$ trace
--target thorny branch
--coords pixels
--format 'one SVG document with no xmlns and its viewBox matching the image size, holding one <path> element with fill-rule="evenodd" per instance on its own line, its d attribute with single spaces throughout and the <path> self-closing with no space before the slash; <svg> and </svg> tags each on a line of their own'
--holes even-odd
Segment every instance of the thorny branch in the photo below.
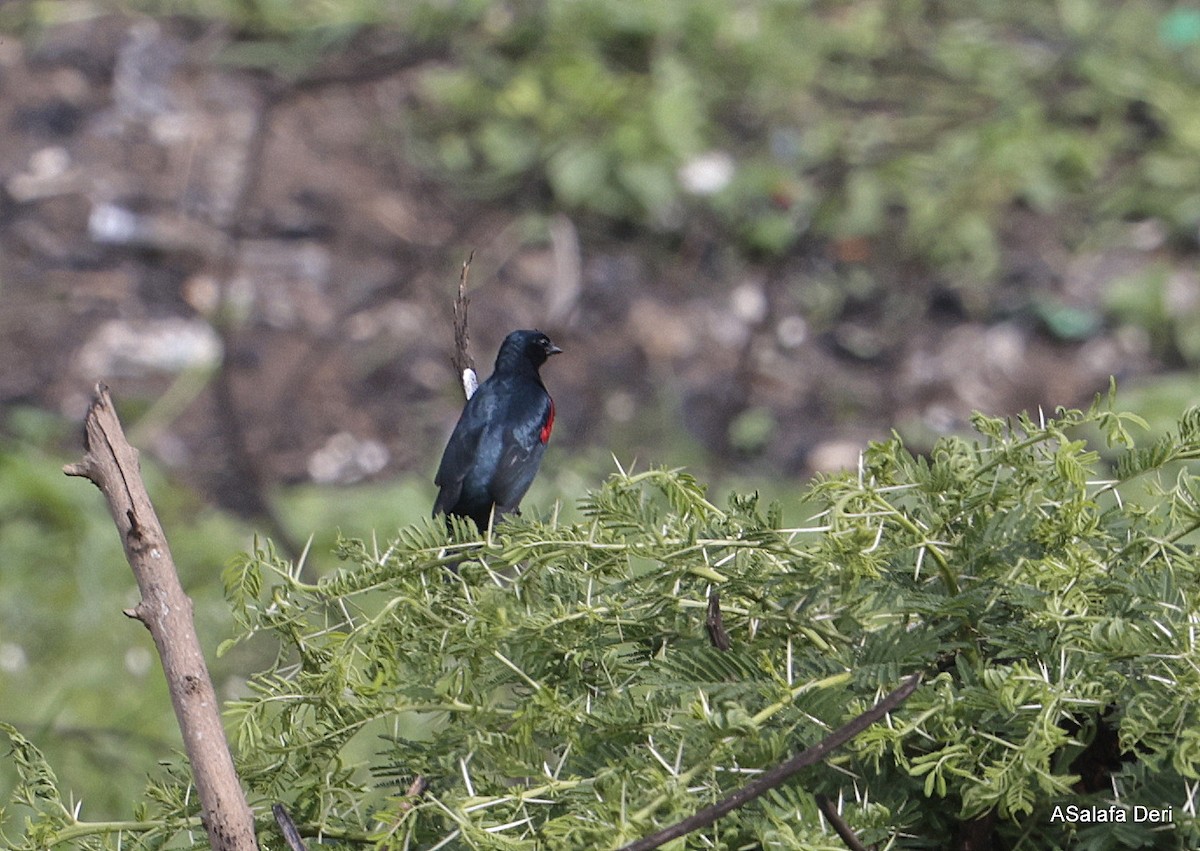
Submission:
<svg viewBox="0 0 1200 851">
<path fill-rule="evenodd" d="M 705 808 L 675 824 L 656 833 L 626 845 L 619 851 L 650 851 L 691 832 L 710 825 L 722 817 L 777 787 L 804 768 L 820 762 L 835 750 L 856 737 L 889 712 L 897 708 L 913 694 L 921 682 L 922 674 L 916 673 L 867 711 L 836 730 L 820 742 L 763 773 L 722 801 Z"/>
</svg>

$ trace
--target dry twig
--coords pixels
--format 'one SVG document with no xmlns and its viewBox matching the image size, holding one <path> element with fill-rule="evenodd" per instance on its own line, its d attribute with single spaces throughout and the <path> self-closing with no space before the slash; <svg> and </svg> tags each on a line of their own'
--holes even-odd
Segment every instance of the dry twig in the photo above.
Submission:
<svg viewBox="0 0 1200 851">
<path fill-rule="evenodd" d="M 462 384 L 465 396 L 469 400 L 478 386 L 478 378 L 469 349 L 470 344 L 468 318 L 469 299 L 466 294 L 466 286 L 469 270 L 473 257 L 473 250 L 463 263 L 458 284 L 457 296 L 454 303 L 454 329 L 455 351 L 452 362 Z"/>
<path fill-rule="evenodd" d="M 284 805 L 276 802 L 272 807 L 272 812 L 277 824 L 290 851 L 307 851 L 307 846 L 303 841 L 298 829 Z"/>
<path fill-rule="evenodd" d="M 192 620 L 193 603 L 182 589 L 164 533 L 140 475 L 139 455 L 126 439 L 107 388 L 100 383 L 85 420 L 85 455 L 81 461 L 63 468 L 67 475 L 88 478 L 105 496 L 141 594 L 140 602 L 124 614 L 143 623 L 150 632 L 159 654 L 201 804 L 201 817 L 213 851 L 256 851 L 254 820 L 237 776 L 220 717 L 219 705 Z"/>
<path fill-rule="evenodd" d="M 837 805 L 824 795 L 816 795 L 816 801 L 817 805 L 834 830 L 851 851 L 872 851 L 863 844 L 854 831 L 838 811 Z"/>
</svg>

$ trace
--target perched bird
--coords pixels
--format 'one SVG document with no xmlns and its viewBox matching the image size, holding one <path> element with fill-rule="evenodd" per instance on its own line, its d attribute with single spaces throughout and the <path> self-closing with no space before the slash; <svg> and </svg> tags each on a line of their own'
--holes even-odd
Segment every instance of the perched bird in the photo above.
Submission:
<svg viewBox="0 0 1200 851">
<path fill-rule="evenodd" d="M 536 475 L 554 424 L 554 404 L 540 377 L 539 369 L 550 356 L 563 351 L 538 330 L 518 330 L 509 334 L 500 347 L 492 374 L 470 397 L 449 440 L 434 480 L 440 489 L 432 513 L 472 518 L 482 532 L 493 521 L 515 511 Z"/>
</svg>

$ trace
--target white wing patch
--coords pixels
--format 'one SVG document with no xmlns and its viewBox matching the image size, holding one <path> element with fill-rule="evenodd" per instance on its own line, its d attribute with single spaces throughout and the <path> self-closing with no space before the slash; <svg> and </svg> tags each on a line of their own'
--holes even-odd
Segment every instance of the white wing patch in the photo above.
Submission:
<svg viewBox="0 0 1200 851">
<path fill-rule="evenodd" d="M 463 370 L 461 378 L 465 396 L 468 401 L 472 398 L 478 388 L 479 384 L 477 375 L 474 369 L 468 367 Z"/>
</svg>

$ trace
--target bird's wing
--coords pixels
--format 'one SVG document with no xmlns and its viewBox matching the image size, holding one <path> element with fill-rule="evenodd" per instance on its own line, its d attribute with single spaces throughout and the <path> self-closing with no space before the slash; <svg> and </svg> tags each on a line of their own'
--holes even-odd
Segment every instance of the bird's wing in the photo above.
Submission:
<svg viewBox="0 0 1200 851">
<path fill-rule="evenodd" d="M 448 442 L 433 482 L 440 488 L 432 514 L 447 513 L 458 502 L 464 482 L 475 461 L 481 439 L 485 432 L 490 412 L 496 404 L 495 396 L 484 383 L 467 403 Z"/>
<path fill-rule="evenodd" d="M 503 436 L 503 445 L 497 466 L 489 484 L 489 490 L 494 500 L 498 513 L 505 513 L 516 509 L 535 478 L 545 451 L 544 434 L 548 437 L 544 426 L 552 415 L 552 404 L 548 395 L 543 392 L 539 410 L 521 426 L 510 428 Z"/>
</svg>

